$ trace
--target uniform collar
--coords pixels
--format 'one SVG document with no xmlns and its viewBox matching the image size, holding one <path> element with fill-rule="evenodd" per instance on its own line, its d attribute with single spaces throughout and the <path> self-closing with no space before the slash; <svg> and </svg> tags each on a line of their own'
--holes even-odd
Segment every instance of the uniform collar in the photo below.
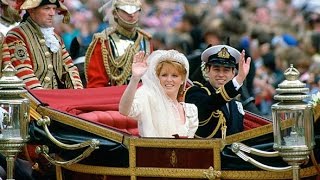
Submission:
<svg viewBox="0 0 320 180">
<path fill-rule="evenodd" d="M 132 39 L 131 40 L 135 38 L 137 33 L 137 31 L 135 27 L 133 31 L 129 31 L 125 29 L 119 25 L 118 24 L 117 29 L 116 27 L 118 33 L 128 38 L 128 39 Z"/>
</svg>

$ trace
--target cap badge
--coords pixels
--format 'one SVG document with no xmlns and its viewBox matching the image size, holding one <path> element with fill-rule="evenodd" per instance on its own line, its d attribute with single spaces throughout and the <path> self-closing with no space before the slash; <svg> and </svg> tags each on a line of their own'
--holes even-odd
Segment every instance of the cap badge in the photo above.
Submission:
<svg viewBox="0 0 320 180">
<path fill-rule="evenodd" d="M 227 49 L 228 48 L 224 47 L 218 52 L 218 57 L 220 58 L 229 59 L 230 58 L 230 54 Z"/>
<path fill-rule="evenodd" d="M 49 0 L 51 4 L 52 3 L 56 3 L 57 0 Z"/>
</svg>

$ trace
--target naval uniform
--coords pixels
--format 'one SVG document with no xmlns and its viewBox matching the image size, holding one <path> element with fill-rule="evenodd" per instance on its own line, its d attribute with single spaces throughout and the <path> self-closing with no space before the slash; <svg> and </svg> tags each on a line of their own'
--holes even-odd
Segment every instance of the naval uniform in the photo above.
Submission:
<svg viewBox="0 0 320 180">
<path fill-rule="evenodd" d="M 226 135 L 234 134 L 243 130 L 243 122 L 244 112 L 241 103 L 234 99 L 240 92 L 241 88 L 237 91 L 233 81 L 230 81 L 222 87 L 218 89 L 212 87 L 209 82 L 203 85 L 199 83 L 195 83 L 195 85 L 187 89 L 185 93 L 185 102 L 190 103 L 194 103 L 198 108 L 199 126 L 196 132 L 196 137 L 201 138 L 221 138 L 224 130 L 226 130 Z"/>
</svg>

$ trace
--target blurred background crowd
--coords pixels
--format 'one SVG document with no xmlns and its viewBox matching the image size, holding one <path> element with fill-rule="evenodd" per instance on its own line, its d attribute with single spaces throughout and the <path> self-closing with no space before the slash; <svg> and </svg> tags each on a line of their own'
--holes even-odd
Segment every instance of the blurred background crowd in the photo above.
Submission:
<svg viewBox="0 0 320 180">
<path fill-rule="evenodd" d="M 283 72 L 292 64 L 300 71 L 300 81 L 305 82 L 310 89 L 310 93 L 318 93 L 320 86 L 320 1 L 316 0 L 140 0 L 143 4 L 142 13 L 139 24 L 142 29 L 152 34 L 154 49 L 176 49 L 185 54 L 188 58 L 191 65 L 190 74 L 190 80 L 197 80 L 200 63 L 199 54 L 210 44 L 225 44 L 230 38 L 230 45 L 240 50 L 245 49 L 247 55 L 252 57 L 253 65 L 246 84 L 251 96 L 255 98 L 255 103 L 263 116 L 271 116 L 270 106 L 274 103 L 272 98 L 279 83 L 284 80 Z M 68 7 L 71 14 L 71 24 L 63 24 L 58 20 L 54 28 L 62 37 L 75 63 L 83 63 L 83 57 L 94 33 L 99 32 L 109 26 L 107 9 L 101 9 L 105 2 L 101 0 L 67 0 L 63 3 Z M 79 42 L 81 48 L 76 48 L 73 44 Z"/>
</svg>

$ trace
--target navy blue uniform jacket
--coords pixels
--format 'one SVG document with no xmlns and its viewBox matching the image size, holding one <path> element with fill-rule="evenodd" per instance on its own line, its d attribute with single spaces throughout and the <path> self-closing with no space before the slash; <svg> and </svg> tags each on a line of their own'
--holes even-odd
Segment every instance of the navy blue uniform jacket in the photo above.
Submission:
<svg viewBox="0 0 320 180">
<path fill-rule="evenodd" d="M 228 135 L 243 131 L 243 113 L 240 113 L 238 106 L 236 102 L 233 98 L 237 96 L 241 92 L 241 87 L 237 92 L 231 80 L 225 86 L 218 89 L 212 87 L 209 82 L 203 85 L 199 83 L 195 83 L 195 85 L 187 89 L 185 93 L 185 102 L 192 103 L 196 105 L 198 109 L 199 125 L 198 129 L 196 133 L 196 137 L 209 138 L 221 138 L 221 132 L 220 127 L 216 128 L 219 121 L 220 116 L 218 116 L 219 112 L 225 117 L 226 121 L 227 128 L 226 135 Z M 226 105 L 228 102 L 229 110 Z"/>
</svg>

